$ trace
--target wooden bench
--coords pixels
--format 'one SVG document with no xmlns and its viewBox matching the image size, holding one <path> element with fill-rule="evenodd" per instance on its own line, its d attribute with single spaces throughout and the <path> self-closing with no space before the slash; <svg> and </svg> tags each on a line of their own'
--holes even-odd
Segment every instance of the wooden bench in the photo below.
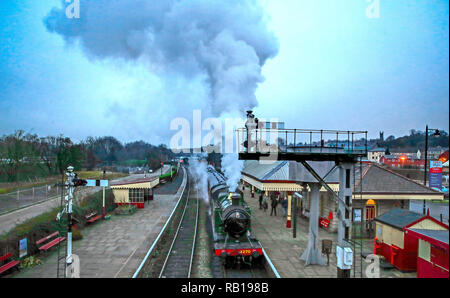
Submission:
<svg viewBox="0 0 450 298">
<path fill-rule="evenodd" d="M 1 274 L 12 268 L 17 266 L 20 262 L 18 261 L 13 260 L 13 261 L 8 262 L 4 264 L 4 265 L 0 267 L 0 274 Z M 0 262 L 6 261 L 8 259 L 12 257 L 12 253 L 9 253 L 5 255 L 0 257 Z"/>
<path fill-rule="evenodd" d="M 98 220 L 102 218 L 103 217 L 102 215 L 98 215 L 97 212 L 94 212 L 86 216 L 85 217 L 88 223 L 93 223 Z"/>
<path fill-rule="evenodd" d="M 39 247 L 39 250 L 43 251 L 47 251 L 54 246 L 65 240 L 65 237 L 58 237 L 59 236 L 59 232 L 58 231 L 56 232 L 51 234 L 37 241 L 36 240 L 36 245 L 40 246 L 39 245 L 55 237 L 56 237 L 56 238 Z"/>
</svg>

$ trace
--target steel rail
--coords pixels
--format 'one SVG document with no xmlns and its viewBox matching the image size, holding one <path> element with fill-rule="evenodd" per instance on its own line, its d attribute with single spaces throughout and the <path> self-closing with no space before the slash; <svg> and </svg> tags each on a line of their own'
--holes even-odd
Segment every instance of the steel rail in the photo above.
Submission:
<svg viewBox="0 0 450 298">
<path fill-rule="evenodd" d="M 180 230 L 182 226 L 187 208 L 188 205 L 190 200 L 190 183 L 188 186 L 188 194 L 186 200 L 185 209 L 184 207 L 183 213 L 175 235 L 168 252 L 162 268 L 159 275 L 159 278 L 161 278 L 166 268 L 167 263 L 172 253 L 173 247 L 176 241 Z"/>
<path fill-rule="evenodd" d="M 269 257 L 264 249 L 264 248 L 260 242 L 259 243 L 262 249 L 263 254 L 265 258 L 276 278 L 281 278 L 281 277 L 273 264 Z"/>
<path fill-rule="evenodd" d="M 179 205 L 182 200 L 184 193 L 186 189 L 186 185 L 189 184 L 186 170 L 183 166 L 183 172 L 185 176 L 186 174 L 186 183 L 181 194 L 179 199 L 171 214 L 155 240 L 150 248 L 147 253 L 140 265 L 132 277 L 133 278 L 137 278 L 144 265 L 153 251 L 165 231 L 175 212 L 178 208 Z"/>
<path fill-rule="evenodd" d="M 199 202 L 198 191 L 198 187 L 196 187 L 196 191 L 197 191 L 196 195 L 197 203 L 196 218 L 194 234 L 192 249 L 191 253 L 191 257 L 189 266 L 188 277 L 189 279 L 191 276 L 192 267 L 193 261 L 195 248 L 196 244 L 196 240 L 198 227 L 199 207 Z"/>
<path fill-rule="evenodd" d="M 261 246 L 263 254 L 263 255 L 268 264 L 271 271 L 275 277 L 276 278 L 281 278 L 277 270 L 270 259 L 261 243 L 258 240 L 258 244 Z M 224 278 L 228 278 L 228 274 L 226 274 L 232 272 L 236 273 L 240 273 L 238 269 L 227 269 L 224 264 L 222 265 L 223 271 L 223 276 Z M 246 274 L 250 274 L 252 279 L 253 278 L 257 278 L 256 272 L 254 268 L 250 267 L 249 270 L 241 273 L 241 277 L 243 277 L 244 278 Z M 269 270 L 266 265 L 264 269 L 267 274 Z"/>
</svg>

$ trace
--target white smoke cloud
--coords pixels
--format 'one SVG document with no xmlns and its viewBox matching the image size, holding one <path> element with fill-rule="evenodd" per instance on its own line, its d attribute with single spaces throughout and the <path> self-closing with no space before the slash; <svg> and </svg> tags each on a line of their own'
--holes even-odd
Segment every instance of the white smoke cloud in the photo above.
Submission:
<svg viewBox="0 0 450 298">
<path fill-rule="evenodd" d="M 44 23 L 48 31 L 61 35 L 67 43 L 80 46 L 90 60 L 102 60 L 143 64 L 148 67 L 148 71 L 162 80 L 163 90 L 156 96 L 141 94 L 125 104 L 113 103 L 107 110 L 108 115 L 116 118 L 122 127 L 142 127 L 142 123 L 148 123 L 144 116 L 123 118 L 123 113 L 117 112 L 126 108 L 129 115 L 147 114 L 141 110 L 148 110 L 157 115 L 161 127 L 157 128 L 160 137 L 165 134 L 170 135 L 169 124 L 172 119 L 178 117 L 191 118 L 193 108 L 200 108 L 204 117 L 220 117 L 225 114 L 236 113 L 242 114 L 247 110 L 252 109 L 258 105 L 255 93 L 259 83 L 263 82 L 262 69 L 267 60 L 277 55 L 279 46 L 276 37 L 267 27 L 268 18 L 259 0 L 80 0 L 80 18 L 68 19 L 65 12 L 67 5 L 66 0 L 61 0 L 61 7 L 52 9 L 44 19 Z M 243 163 L 237 159 L 237 154 L 225 155 L 222 162 L 224 174 L 229 178 L 229 185 L 232 190 L 236 189 Z M 204 90 L 190 92 L 193 87 Z M 173 81 L 182 83 L 174 86 Z M 149 87 L 141 90 L 153 89 Z"/>
<path fill-rule="evenodd" d="M 180 76 L 187 78 L 202 78 L 210 96 L 205 99 L 210 103 L 212 116 L 220 116 L 223 112 L 238 111 L 243 112 L 256 106 L 255 89 L 263 80 L 261 68 L 269 58 L 274 57 L 278 51 L 278 43 L 273 33 L 267 29 L 267 17 L 259 1 L 253 0 L 160 0 L 156 1 L 146 0 L 80 0 L 80 19 L 68 19 L 65 14 L 66 2 L 62 0 L 62 8 L 53 8 L 44 20 L 47 30 L 60 34 L 69 43 L 79 44 L 90 59 L 113 59 L 129 61 L 147 61 L 149 70 L 163 77 Z"/>
<path fill-rule="evenodd" d="M 194 179 L 197 190 L 199 193 L 199 197 L 203 199 L 206 202 L 208 202 L 209 195 L 208 194 L 208 187 L 207 166 L 207 162 L 203 160 L 199 161 L 191 158 L 189 161 L 189 168 L 188 168 L 192 178 Z M 206 159 L 207 155 L 208 154 L 203 154 L 201 156 Z"/>
<path fill-rule="evenodd" d="M 238 186 L 239 181 L 241 177 L 241 172 L 244 166 L 244 162 L 241 160 L 239 160 L 237 154 L 231 153 L 233 154 L 224 154 L 221 161 L 222 166 L 222 170 L 227 178 L 227 185 L 229 188 L 230 192 L 235 192 Z"/>
</svg>

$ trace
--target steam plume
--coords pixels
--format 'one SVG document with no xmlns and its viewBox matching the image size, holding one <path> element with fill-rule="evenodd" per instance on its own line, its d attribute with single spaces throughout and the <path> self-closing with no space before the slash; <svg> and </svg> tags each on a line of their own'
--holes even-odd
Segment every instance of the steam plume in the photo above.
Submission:
<svg viewBox="0 0 450 298">
<path fill-rule="evenodd" d="M 70 19 L 66 17 L 66 1 L 61 0 L 61 7 L 52 9 L 44 19 L 44 23 L 48 31 L 61 35 L 68 44 L 79 45 L 90 59 L 137 63 L 148 67 L 149 72 L 156 75 L 164 81 L 165 91 L 151 107 L 156 110 L 161 121 L 169 121 L 176 117 L 184 117 L 189 119 L 194 105 L 202 109 L 203 115 L 209 117 L 214 116 L 219 117 L 225 113 L 242 113 L 257 106 L 255 92 L 258 85 L 263 81 L 262 68 L 268 59 L 278 55 L 278 42 L 274 35 L 267 27 L 267 17 L 263 8 L 258 0 L 100 0 L 80 0 L 80 19 Z M 224 172 L 230 178 L 229 187 L 236 188 L 243 163 L 238 161 L 236 155 L 224 156 Z M 108 110 L 108 115 L 117 115 L 118 121 L 124 122 L 122 113 L 114 113 L 115 110 L 122 110 L 121 105 L 114 103 Z M 159 123 L 162 127 L 155 131 L 164 131 L 169 138 L 169 123 Z M 149 120 L 145 119 L 136 119 L 135 127 L 140 127 Z M 139 98 L 139 107 L 146 106 L 141 102 L 151 100 L 144 96 Z M 203 90 L 191 92 L 193 86 Z M 125 122 L 134 121 L 128 118 Z"/>
<path fill-rule="evenodd" d="M 267 60 L 278 53 L 278 43 L 272 32 L 267 29 L 267 18 L 259 2 L 255 0 L 160 0 L 156 1 L 146 0 L 80 0 L 80 19 L 68 19 L 65 14 L 66 2 L 62 0 L 62 8 L 53 8 L 43 21 L 48 30 L 59 34 L 69 43 L 78 43 L 89 57 L 93 59 L 113 58 L 128 61 L 144 61 L 149 64 L 149 70 L 163 76 L 170 75 L 180 75 L 187 78 L 201 77 L 210 95 L 208 99 L 212 115 L 219 116 L 223 112 L 238 111 L 242 112 L 257 106 L 255 91 L 258 84 L 264 80 L 260 70 Z"/>
</svg>

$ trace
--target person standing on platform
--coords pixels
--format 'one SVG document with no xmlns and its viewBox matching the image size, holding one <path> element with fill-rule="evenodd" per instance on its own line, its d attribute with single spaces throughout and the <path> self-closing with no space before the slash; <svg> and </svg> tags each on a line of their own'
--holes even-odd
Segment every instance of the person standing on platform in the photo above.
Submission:
<svg viewBox="0 0 450 298">
<path fill-rule="evenodd" d="M 284 198 L 281 204 L 282 204 L 283 214 L 284 217 L 288 217 L 287 216 L 288 200 L 285 198 Z"/>
<path fill-rule="evenodd" d="M 267 197 L 265 196 L 263 196 L 262 207 L 264 211 L 265 212 L 266 212 L 268 208 L 268 204 Z"/>
<path fill-rule="evenodd" d="M 264 209 L 262 208 L 263 198 L 263 193 L 261 192 L 259 196 L 259 209 Z"/>
<path fill-rule="evenodd" d="M 274 214 L 276 217 L 276 208 L 278 204 L 278 201 L 276 196 L 274 194 L 271 198 L 271 212 L 270 216 L 272 216 Z"/>
</svg>

